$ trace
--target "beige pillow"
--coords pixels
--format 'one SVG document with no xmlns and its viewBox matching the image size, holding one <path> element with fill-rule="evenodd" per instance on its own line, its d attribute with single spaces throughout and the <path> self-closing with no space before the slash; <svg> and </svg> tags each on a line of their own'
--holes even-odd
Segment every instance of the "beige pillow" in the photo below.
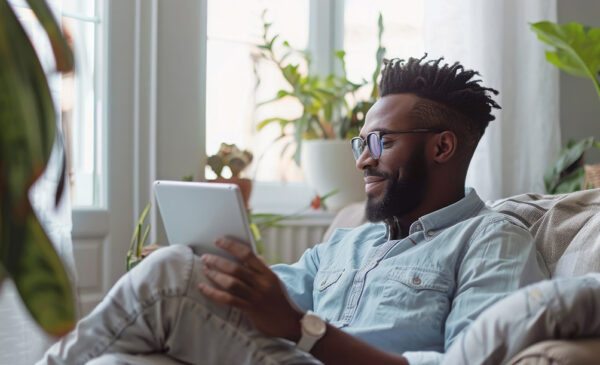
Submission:
<svg viewBox="0 0 600 365">
<path fill-rule="evenodd" d="M 489 204 L 492 209 L 509 215 L 520 221 L 528 227 L 534 238 L 536 245 L 553 277 L 577 276 L 590 272 L 600 272 L 600 189 L 593 189 L 566 194 L 554 195 L 524 194 L 497 201 Z"/>
</svg>

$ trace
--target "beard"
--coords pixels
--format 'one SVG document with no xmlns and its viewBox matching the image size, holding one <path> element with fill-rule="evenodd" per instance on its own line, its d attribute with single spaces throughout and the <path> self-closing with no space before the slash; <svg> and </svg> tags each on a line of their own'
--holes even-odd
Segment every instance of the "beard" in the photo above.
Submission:
<svg viewBox="0 0 600 365">
<path fill-rule="evenodd" d="M 393 173 L 379 172 L 375 170 L 365 170 L 365 175 L 371 175 L 383 177 L 387 180 L 386 186 L 381 198 L 377 199 L 373 194 L 369 194 L 366 207 L 366 217 L 371 222 L 385 221 L 394 217 L 399 217 L 415 209 L 423 200 L 425 196 L 426 184 L 428 173 L 426 165 L 425 153 L 424 148 L 415 151 L 405 165 L 402 178 L 398 178 L 399 174 L 399 169 Z"/>
</svg>

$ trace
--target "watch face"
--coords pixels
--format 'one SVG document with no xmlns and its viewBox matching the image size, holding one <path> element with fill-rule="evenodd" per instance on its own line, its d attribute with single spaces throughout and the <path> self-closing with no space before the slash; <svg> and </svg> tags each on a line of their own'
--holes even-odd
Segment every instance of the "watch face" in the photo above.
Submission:
<svg viewBox="0 0 600 365">
<path fill-rule="evenodd" d="M 326 324 L 322 319 L 317 316 L 312 314 L 308 314 L 303 318 L 304 329 L 312 336 L 320 336 L 325 332 L 326 328 Z"/>
</svg>

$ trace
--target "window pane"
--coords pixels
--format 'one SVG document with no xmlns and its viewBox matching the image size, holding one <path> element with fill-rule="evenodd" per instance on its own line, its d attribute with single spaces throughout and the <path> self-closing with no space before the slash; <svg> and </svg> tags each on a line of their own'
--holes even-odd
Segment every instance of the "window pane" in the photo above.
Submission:
<svg viewBox="0 0 600 365">
<path fill-rule="evenodd" d="M 375 54 L 377 47 L 378 17 L 380 11 L 383 17 L 384 29 L 382 43 L 386 50 L 385 58 L 396 58 L 421 57 L 424 51 L 423 28 L 423 0 L 373 0 L 369 1 L 355 0 L 345 0 L 344 21 L 344 49 L 346 53 L 346 66 L 349 79 L 357 81 L 362 79 L 371 80 L 372 74 L 375 68 Z M 363 88 L 358 95 L 366 98 L 371 88 Z"/>
<path fill-rule="evenodd" d="M 303 179 L 300 172 L 290 157 L 280 158 L 281 150 L 286 141 L 272 142 L 280 133 L 278 126 L 272 125 L 259 132 L 256 131 L 256 123 L 270 117 L 298 117 L 302 108 L 292 100 L 284 100 L 256 108 L 256 104 L 273 98 L 278 90 L 289 88 L 277 68 L 264 59 L 256 63 L 258 50 L 255 45 L 260 44 L 263 29 L 261 17 L 263 10 L 267 10 L 266 19 L 273 23 L 270 29 L 271 34 L 280 34 L 280 39 L 287 40 L 295 49 L 306 49 L 308 41 L 308 0 L 263 0 L 257 1 L 235 0 L 208 0 L 208 11 L 206 133 L 207 137 L 206 146 L 208 156 L 215 153 L 222 142 L 237 144 L 239 148 L 250 149 L 254 155 L 254 161 L 249 173 L 255 180 L 270 181 L 295 181 Z M 299 63 L 299 58 L 290 57 L 286 62 Z M 207 178 L 214 176 L 207 169 Z M 290 148 L 288 154 L 294 151 Z M 278 48 L 277 52 L 284 52 Z"/>
<path fill-rule="evenodd" d="M 63 16 L 62 20 L 63 30 L 68 39 L 72 43 L 75 59 L 75 73 L 63 75 L 61 97 L 63 128 L 67 142 L 69 157 L 69 179 L 72 191 L 72 205 L 77 206 L 92 206 L 101 204 L 102 179 L 101 142 L 101 112 L 100 73 L 101 67 L 98 47 L 102 44 L 100 40 L 100 19 L 96 0 L 63 0 Z"/>
</svg>

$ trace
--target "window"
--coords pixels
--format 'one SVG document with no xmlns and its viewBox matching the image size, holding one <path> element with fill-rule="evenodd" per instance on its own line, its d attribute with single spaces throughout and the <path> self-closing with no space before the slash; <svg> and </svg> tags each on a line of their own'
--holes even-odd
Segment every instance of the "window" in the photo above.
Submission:
<svg viewBox="0 0 600 365">
<path fill-rule="evenodd" d="M 292 100 L 286 100 L 256 108 L 256 104 L 272 98 L 278 90 L 286 88 L 287 84 L 274 65 L 265 60 L 258 60 L 256 45 L 260 44 L 263 30 L 261 17 L 264 9 L 267 21 L 273 23 L 269 31 L 275 34 L 280 34 L 280 39 L 286 40 L 297 49 L 306 49 L 308 44 L 309 0 L 293 1 L 267 0 L 254 1 L 238 0 L 208 0 L 207 49 L 206 148 L 208 155 L 216 153 L 221 142 L 234 143 L 241 148 L 250 149 L 254 153 L 253 174 L 254 180 L 271 181 L 294 181 L 301 180 L 301 172 L 290 158 L 280 158 L 283 143 L 271 143 L 279 134 L 278 126 L 270 125 L 259 133 L 256 130 L 256 123 L 273 115 L 295 117 L 301 112 L 301 108 Z M 207 168 L 207 177 L 215 177 L 211 173 Z M 289 62 L 300 62 L 291 56 Z"/>
<path fill-rule="evenodd" d="M 271 142 L 280 134 L 279 126 L 272 124 L 258 133 L 255 128 L 259 121 L 276 116 L 297 117 L 301 110 L 294 100 L 283 100 L 256 108 L 256 104 L 273 98 L 278 90 L 285 89 L 287 85 L 276 68 L 265 60 L 254 64 L 252 58 L 261 39 L 262 29 L 261 14 L 265 8 L 267 21 L 272 23 L 270 30 L 273 34 L 280 34 L 280 40 L 286 40 L 296 49 L 307 49 L 309 45 L 309 24 L 322 23 L 317 29 L 326 29 L 325 33 L 317 36 L 321 39 L 343 39 L 343 47 L 346 52 L 346 65 L 349 78 L 357 82 L 363 79 L 370 80 L 375 67 L 375 53 L 377 46 L 377 15 L 382 11 L 385 28 L 382 44 L 387 48 L 386 57 L 400 57 L 419 56 L 423 54 L 423 1 L 376 0 L 367 2 L 360 0 L 322 0 L 335 5 L 329 17 L 318 13 L 318 9 L 310 7 L 317 2 L 305 0 L 263 0 L 250 2 L 242 0 L 208 0 L 206 114 L 206 149 L 208 155 L 215 154 L 221 142 L 234 143 L 253 152 L 255 159 L 250 172 L 251 178 L 258 181 L 281 181 L 288 182 L 303 181 L 302 172 L 291 159 L 292 147 L 282 156 L 282 148 L 286 141 Z M 341 16 L 345 27 L 340 28 L 341 35 L 336 34 L 335 24 Z M 361 89 L 358 96 L 368 96 L 372 85 Z M 332 56 L 312 53 L 313 59 Z M 298 59 L 289 58 L 286 62 L 299 63 Z M 211 179 L 214 175 L 207 169 L 206 177 Z"/>
<path fill-rule="evenodd" d="M 380 11 L 383 17 L 384 29 L 382 43 L 386 50 L 386 58 L 399 58 L 420 57 L 424 51 L 424 41 L 423 30 L 424 18 L 423 1 L 409 1 L 375 0 L 367 2 L 359 0 L 345 0 L 344 17 L 344 49 L 346 53 L 346 68 L 349 79 L 353 80 L 370 79 L 375 68 L 375 54 L 377 47 L 378 18 Z M 366 98 L 370 92 L 372 85 L 361 89 L 358 96 Z"/>
<path fill-rule="evenodd" d="M 101 81 L 100 74 L 101 68 L 99 47 L 102 43 L 100 37 L 100 20 L 99 7 L 94 0 L 75 0 L 49 1 L 51 8 L 60 19 L 66 39 L 72 46 L 76 64 L 74 72 L 61 75 L 54 73 L 54 58 L 46 35 L 34 15 L 25 1 L 13 0 L 12 3 L 17 14 L 34 44 L 42 65 L 46 71 L 50 89 L 55 100 L 60 101 L 57 105 L 61 112 L 61 123 L 68 155 L 67 159 L 73 206 L 93 206 L 102 205 L 104 186 L 101 152 L 102 141 L 101 124 Z"/>
<path fill-rule="evenodd" d="M 73 206 L 94 206 L 103 205 L 104 179 L 102 152 L 103 141 L 102 136 L 102 100 L 101 96 L 102 84 L 102 60 L 100 48 L 102 44 L 101 33 L 101 7 L 93 0 L 62 0 L 62 17 L 63 31 L 72 43 L 75 59 L 75 73 L 70 75 L 63 75 L 62 82 L 61 102 L 63 130 L 67 141 L 69 160 L 69 181 L 71 186 Z"/>
</svg>

